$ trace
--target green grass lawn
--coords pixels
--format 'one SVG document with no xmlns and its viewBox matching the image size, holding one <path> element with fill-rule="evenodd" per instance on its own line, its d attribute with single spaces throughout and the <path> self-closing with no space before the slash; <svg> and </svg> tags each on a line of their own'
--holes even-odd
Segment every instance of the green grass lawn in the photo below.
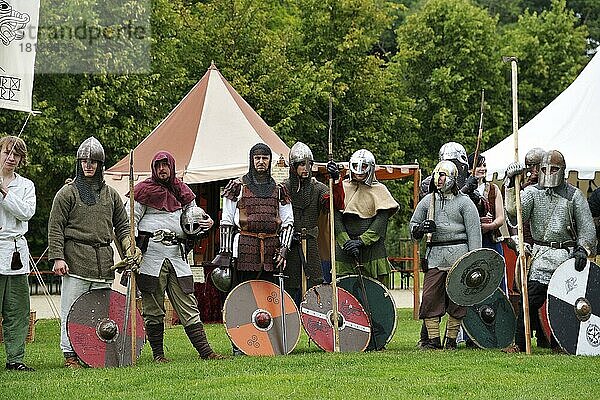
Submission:
<svg viewBox="0 0 600 400">
<path fill-rule="evenodd" d="M 236 357 L 221 361 L 200 361 L 180 325 L 166 331 L 166 354 L 173 362 L 159 365 L 152 362 L 149 346 L 145 348 L 136 366 L 121 368 L 69 370 L 62 367 L 62 355 L 59 349 L 59 325 L 57 320 L 42 320 L 37 323 L 35 342 L 27 345 L 26 362 L 37 370 L 32 373 L 0 372 L 0 400 L 33 399 L 209 399 L 381 399 L 388 398 L 411 399 L 419 398 L 436 399 L 600 399 L 600 387 L 594 379 L 600 369 L 600 357 L 587 357 L 555 355 L 534 346 L 532 355 L 508 355 L 496 350 L 476 350 L 461 348 L 457 351 L 420 351 L 415 347 L 421 322 L 412 320 L 412 310 L 401 308 L 396 333 L 386 350 L 379 352 L 340 354 L 324 353 L 313 344 L 309 345 L 304 331 L 296 349 L 289 356 L 267 357 Z M 222 324 L 207 325 L 208 336 L 215 350 L 230 355 L 230 344 Z M 3 347 L 0 356 L 5 359 Z"/>
</svg>

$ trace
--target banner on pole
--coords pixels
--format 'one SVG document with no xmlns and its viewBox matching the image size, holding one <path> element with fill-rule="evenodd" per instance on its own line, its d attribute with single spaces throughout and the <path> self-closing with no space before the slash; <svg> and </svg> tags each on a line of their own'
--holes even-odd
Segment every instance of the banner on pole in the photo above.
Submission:
<svg viewBox="0 0 600 400">
<path fill-rule="evenodd" d="M 28 112 L 32 112 L 32 96 L 37 40 L 39 9 L 40 0 L 0 0 L 0 108 L 4 108 Z"/>
</svg>

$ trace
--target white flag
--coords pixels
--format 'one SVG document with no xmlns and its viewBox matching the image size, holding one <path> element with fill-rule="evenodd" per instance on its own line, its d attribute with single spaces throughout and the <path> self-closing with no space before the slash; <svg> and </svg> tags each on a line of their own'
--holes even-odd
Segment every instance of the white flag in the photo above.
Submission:
<svg viewBox="0 0 600 400">
<path fill-rule="evenodd" d="M 0 107 L 22 111 L 31 112 L 32 108 L 32 95 L 36 52 L 39 6 L 39 0 L 0 0 Z"/>
</svg>

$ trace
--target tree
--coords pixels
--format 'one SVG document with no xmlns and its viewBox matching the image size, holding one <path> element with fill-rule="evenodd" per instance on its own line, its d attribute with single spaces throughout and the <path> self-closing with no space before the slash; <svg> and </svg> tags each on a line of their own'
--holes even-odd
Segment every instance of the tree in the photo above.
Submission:
<svg viewBox="0 0 600 400">
<path fill-rule="evenodd" d="M 588 50 L 593 50 L 600 45 L 600 0 L 567 0 L 566 5 L 567 9 L 573 11 L 574 15 L 577 19 L 577 26 L 585 25 L 588 30 Z M 536 12 L 540 14 L 545 11 L 552 10 L 553 0 L 516 0 L 520 5 L 520 14 L 527 10 L 531 13 Z M 511 0 L 502 0 L 505 1 L 513 1 Z"/>
<path fill-rule="evenodd" d="M 411 101 L 403 95 L 402 82 L 395 81 L 386 66 L 386 62 L 372 52 L 385 30 L 391 26 L 392 20 L 389 15 L 390 4 L 380 0 L 363 1 L 359 0 L 300 0 L 298 4 L 299 30 L 300 41 L 290 57 L 296 65 L 302 65 L 301 74 L 295 78 L 302 90 L 298 103 L 301 111 L 293 122 L 296 137 L 301 132 L 304 140 L 313 145 L 318 158 L 324 159 L 327 152 L 327 123 L 329 94 L 333 95 L 334 135 L 334 153 L 336 159 L 347 159 L 353 151 L 365 147 L 372 151 L 381 163 L 398 162 L 404 155 L 398 144 L 398 134 L 416 123 L 410 113 Z"/>
<path fill-rule="evenodd" d="M 577 76 L 587 61 L 585 54 L 587 30 L 584 26 L 577 27 L 577 19 L 572 11 L 566 9 L 565 0 L 553 0 L 551 9 L 540 13 L 527 11 L 521 16 L 516 24 L 507 28 L 502 38 L 503 48 L 502 52 L 506 55 L 513 55 L 519 57 L 519 103 L 521 124 L 525 123 L 531 119 L 565 89 Z"/>
<path fill-rule="evenodd" d="M 522 4 L 522 0 L 475 0 L 475 3 L 481 7 L 488 10 L 489 14 L 493 16 L 498 16 L 500 24 L 515 23 L 518 17 L 523 11 L 521 4 Z"/>
<path fill-rule="evenodd" d="M 430 168 L 437 162 L 438 150 L 443 143 L 453 140 L 462 143 L 468 151 L 474 151 L 478 127 L 481 89 L 485 89 L 486 95 L 484 150 L 488 141 L 493 141 L 505 132 L 507 126 L 506 111 L 499 106 L 505 90 L 500 71 L 501 63 L 496 30 L 497 20 L 467 0 L 432 0 L 424 2 L 420 9 L 416 10 L 397 31 L 398 54 L 393 58 L 396 80 L 404 81 L 407 87 L 407 94 L 415 99 L 416 105 L 414 114 L 421 126 L 406 133 L 401 140 L 406 152 L 419 160 L 425 167 Z"/>
</svg>

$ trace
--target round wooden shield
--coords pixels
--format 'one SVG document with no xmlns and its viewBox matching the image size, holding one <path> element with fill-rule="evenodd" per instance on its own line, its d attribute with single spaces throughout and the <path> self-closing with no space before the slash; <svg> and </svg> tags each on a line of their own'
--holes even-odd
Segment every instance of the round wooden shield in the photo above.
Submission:
<svg viewBox="0 0 600 400">
<path fill-rule="evenodd" d="M 499 286 L 504 276 L 505 269 L 504 258 L 497 252 L 493 250 L 485 248 L 480 248 L 469 252 L 465 254 L 456 261 L 450 270 L 447 277 L 446 284 L 447 292 L 450 299 L 458 305 L 469 306 L 480 303 L 488 297 L 492 295 Z"/>
<path fill-rule="evenodd" d="M 233 343 L 246 355 L 259 356 L 268 356 L 288 354 L 294 349 L 298 342 L 300 335 L 300 319 L 298 310 L 292 298 L 284 291 L 283 308 L 280 287 L 270 282 L 261 280 L 252 280 L 241 283 L 230 292 L 225 301 L 223 311 L 223 319 L 227 333 Z M 285 324 L 285 348 L 283 329 Z"/>
<path fill-rule="evenodd" d="M 126 296 L 116 291 L 109 289 L 94 289 L 83 294 L 73 303 L 67 318 L 67 334 L 74 350 L 80 360 L 90 367 L 104 367 L 127 366 L 132 364 L 131 350 L 132 344 L 131 321 L 128 317 L 126 332 L 124 334 L 124 326 L 126 307 Z M 136 359 L 140 354 L 145 342 L 144 320 L 136 307 Z"/>
<path fill-rule="evenodd" d="M 367 350 L 382 350 L 392 338 L 395 332 L 397 319 L 397 314 L 396 305 L 392 296 L 388 289 L 378 281 L 369 277 L 363 276 L 364 289 L 367 301 L 365 303 L 359 275 L 348 275 L 338 279 L 338 285 L 352 294 L 360 303 L 369 316 L 371 321 L 371 338 Z"/>
<path fill-rule="evenodd" d="M 569 354 L 582 355 L 600 355 L 600 269 L 594 262 L 589 262 L 584 270 L 579 272 L 574 269 L 575 260 L 572 258 L 567 260 L 556 269 L 548 285 L 547 302 L 547 308 L 551 331 L 561 347 Z"/>
<path fill-rule="evenodd" d="M 545 337 L 550 344 L 552 335 L 552 334 L 548 317 L 547 299 L 543 304 L 538 310 L 538 315 L 540 326 Z"/>
<path fill-rule="evenodd" d="M 477 345 L 482 348 L 504 348 L 514 343 L 516 324 L 516 317 L 512 305 L 501 289 L 497 289 L 494 293 L 479 304 L 474 305 L 467 307 L 467 313 L 462 322 L 464 328 L 468 334 Z"/>
<path fill-rule="evenodd" d="M 516 270 L 517 262 L 517 253 L 514 249 L 515 244 L 512 238 L 508 237 L 502 240 L 501 244 L 506 266 L 507 284 L 508 291 L 509 295 L 517 295 L 520 293 L 518 280 L 518 275 Z"/>
<path fill-rule="evenodd" d="M 334 352 L 334 340 L 332 300 L 332 285 L 324 284 L 313 287 L 306 292 L 304 299 L 300 306 L 303 327 L 311 339 L 316 343 L 318 347 L 328 352 Z M 343 288 L 337 287 L 338 302 L 339 352 L 357 352 L 364 351 L 369 344 L 371 333 L 368 316 L 356 298 Z"/>
</svg>

